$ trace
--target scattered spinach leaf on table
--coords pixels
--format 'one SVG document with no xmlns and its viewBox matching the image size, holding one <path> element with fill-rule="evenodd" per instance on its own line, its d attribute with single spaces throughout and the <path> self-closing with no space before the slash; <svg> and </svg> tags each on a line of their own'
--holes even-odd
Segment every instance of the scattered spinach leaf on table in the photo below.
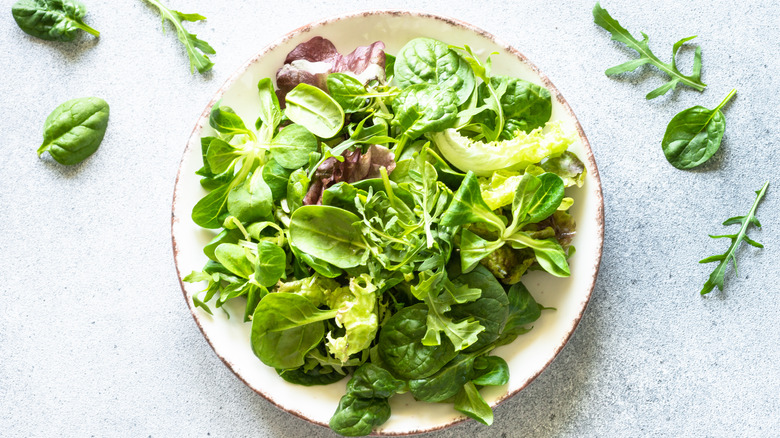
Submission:
<svg viewBox="0 0 780 438">
<path fill-rule="evenodd" d="M 673 89 L 680 83 L 699 91 L 703 91 L 706 86 L 701 80 L 701 48 L 697 46 L 695 52 L 692 71 L 691 75 L 685 75 L 677 68 L 676 59 L 677 53 L 683 44 L 691 40 L 697 36 L 686 37 L 680 40 L 673 45 L 671 64 L 660 60 L 651 50 L 648 43 L 650 38 L 644 33 L 641 41 L 636 39 L 630 32 L 623 27 L 597 2 L 593 9 L 594 22 L 612 34 L 612 39 L 624 44 L 638 53 L 641 57 L 610 68 L 605 71 L 607 76 L 628 72 L 646 64 L 652 64 L 669 76 L 669 80 L 663 85 L 647 94 L 646 99 L 650 100 L 664 94 Z"/>
<path fill-rule="evenodd" d="M 751 224 L 759 228 L 762 226 L 755 215 L 759 204 L 766 192 L 769 182 L 766 182 L 760 190 L 756 192 L 756 200 L 747 215 L 730 218 L 723 222 L 724 226 L 740 224 L 740 229 L 736 234 L 722 235 L 710 235 L 710 237 L 715 239 L 722 238 L 727 238 L 731 240 L 731 244 L 726 252 L 722 254 L 711 256 L 701 260 L 699 263 L 706 263 L 719 262 L 717 266 L 705 283 L 700 293 L 702 295 L 708 294 L 717 286 L 719 290 L 723 291 L 725 272 L 728 266 L 730 260 L 734 262 L 735 275 L 737 272 L 736 252 L 740 245 L 743 241 L 757 248 L 763 248 L 763 245 L 753 240 L 747 236 L 748 229 Z"/>
<path fill-rule="evenodd" d="M 682 111 L 675 116 L 669 123 L 662 141 L 662 148 L 667 161 L 678 169 L 689 169 L 699 166 L 711 158 L 719 149 L 726 127 L 726 120 L 721 110 L 737 92 L 733 89 L 715 109 L 708 109 L 698 105 Z"/>
<path fill-rule="evenodd" d="M 86 8 L 81 2 L 74 0 L 19 0 L 12 6 L 12 14 L 19 27 L 25 32 L 33 36 L 46 40 L 64 41 L 65 42 L 74 40 L 79 29 L 98 37 L 100 33 L 83 22 L 83 18 L 86 13 Z"/>
<path fill-rule="evenodd" d="M 88 97 L 70 100 L 58 106 L 47 118 L 44 124 L 44 141 L 37 151 L 39 158 L 43 152 L 49 152 L 56 161 L 65 165 L 74 165 L 84 160 L 96 151 L 104 138 L 109 118 L 109 106 L 104 100 L 96 97 Z"/>
<path fill-rule="evenodd" d="M 202 74 L 210 70 L 214 64 L 206 55 L 212 55 L 216 53 L 214 49 L 205 41 L 200 39 L 194 34 L 188 32 L 183 25 L 184 21 L 194 22 L 207 19 L 205 17 L 196 13 L 187 14 L 174 10 L 169 9 L 158 0 L 145 0 L 149 3 L 156 7 L 159 11 L 163 21 L 167 20 L 170 21 L 176 30 L 179 41 L 185 46 L 190 62 L 190 69 L 192 74 L 193 68 L 197 68 L 198 72 Z"/>
</svg>

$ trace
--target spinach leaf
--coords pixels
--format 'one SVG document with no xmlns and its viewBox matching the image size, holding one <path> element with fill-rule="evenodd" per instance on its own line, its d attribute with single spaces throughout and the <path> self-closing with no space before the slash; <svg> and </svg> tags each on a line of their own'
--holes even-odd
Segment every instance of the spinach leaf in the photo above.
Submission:
<svg viewBox="0 0 780 438">
<path fill-rule="evenodd" d="M 702 164 L 711 158 L 719 148 L 726 128 L 726 121 L 721 109 L 735 94 L 737 90 L 732 90 L 716 108 L 711 110 L 698 105 L 687 109 L 679 113 L 672 119 L 667 127 L 662 143 L 662 148 L 666 158 L 673 166 L 679 169 L 690 169 Z"/>
<path fill-rule="evenodd" d="M 546 88 L 518 78 L 503 76 L 495 76 L 490 78 L 490 82 L 494 89 L 506 88 L 500 98 L 500 102 L 506 122 L 500 138 L 507 140 L 514 138 L 514 131 L 519 130 L 525 132 L 529 132 L 535 128 L 542 127 L 550 120 L 552 109 L 552 101 L 550 92 Z M 491 98 L 487 85 L 484 83 L 479 86 L 480 105 L 488 105 Z M 491 122 L 490 127 L 495 128 Z"/>
<path fill-rule="evenodd" d="M 422 379 L 414 379 L 409 381 L 409 388 L 411 393 L 418 400 L 429 402 L 441 402 L 459 393 L 463 386 L 468 380 L 474 366 L 475 357 L 470 354 L 460 354 L 433 375 Z"/>
<path fill-rule="evenodd" d="M 277 373 L 286 381 L 292 383 L 304 386 L 318 386 L 331 384 L 341 380 L 346 376 L 337 372 L 331 367 L 324 367 L 318 364 L 314 368 L 307 370 L 305 366 L 297 369 L 277 369 Z"/>
<path fill-rule="evenodd" d="M 333 73 L 328 75 L 326 83 L 328 92 L 333 98 L 343 109 L 345 113 L 354 113 L 363 110 L 367 104 L 367 94 L 366 89 L 361 81 L 350 75 L 343 73 Z"/>
<path fill-rule="evenodd" d="M 378 352 L 392 372 L 405 379 L 423 379 L 435 373 L 457 355 L 451 343 L 445 339 L 440 345 L 430 346 L 422 345 L 422 340 L 427 330 L 427 307 L 424 303 L 404 308 L 392 315 L 384 324 L 379 334 Z"/>
<path fill-rule="evenodd" d="M 249 249 L 237 244 L 227 243 L 223 243 L 215 248 L 215 256 L 218 262 L 226 268 L 232 273 L 242 278 L 247 279 L 254 273 L 255 269 L 252 260 L 254 259 L 251 255 Z"/>
<path fill-rule="evenodd" d="M 327 139 L 335 136 L 343 127 L 345 115 L 344 111 L 338 103 L 326 93 L 318 88 L 302 82 L 287 94 L 285 114 L 290 120 L 304 127 L 314 134 L 321 138 Z"/>
<path fill-rule="evenodd" d="M 362 220 L 357 216 L 345 210 L 329 206 L 303 206 L 295 211 L 290 220 L 290 237 L 292 244 L 302 251 L 341 268 L 349 268 L 361 265 L 367 257 L 367 245 L 359 229 L 352 225 Z"/>
<path fill-rule="evenodd" d="M 381 398 L 361 398 L 351 394 L 347 393 L 340 401 L 339 405 L 329 423 L 330 428 L 337 433 L 343 436 L 362 436 L 369 435 L 374 427 L 378 426 L 386 422 L 390 415 L 390 407 L 387 399 Z"/>
<path fill-rule="evenodd" d="M 49 152 L 56 161 L 65 165 L 74 165 L 84 160 L 96 151 L 104 138 L 109 118 L 109 106 L 103 99 L 91 97 L 68 100 L 57 107 L 47 118 L 44 124 L 43 142 L 37 151 L 39 157 L 45 152 Z"/>
<path fill-rule="evenodd" d="M 491 408 L 484 400 L 473 382 L 468 382 L 463 387 L 459 393 L 455 397 L 455 409 L 471 418 L 476 420 L 486 425 L 490 426 L 493 421 L 493 413 Z"/>
<path fill-rule="evenodd" d="M 620 42 L 637 52 L 641 57 L 624 63 L 606 70 L 606 75 L 610 76 L 621 73 L 632 71 L 641 66 L 647 64 L 653 64 L 660 70 L 669 76 L 668 82 L 647 94 L 645 98 L 649 100 L 662 95 L 675 88 L 679 82 L 699 91 L 703 91 L 706 86 L 701 80 L 701 48 L 697 46 L 694 57 L 692 75 L 685 75 L 679 71 L 676 65 L 676 54 L 683 44 L 695 38 L 694 36 L 681 39 L 673 45 L 672 58 L 671 63 L 662 62 L 649 48 L 649 37 L 642 32 L 643 40 L 639 41 L 624 28 L 597 2 L 593 9 L 594 22 L 612 34 L 612 40 Z"/>
<path fill-rule="evenodd" d="M 475 359 L 474 364 L 474 376 L 472 381 L 475 385 L 486 386 L 499 386 L 507 384 L 509 379 L 509 369 L 508 365 L 504 359 L 498 356 L 480 356 Z"/>
<path fill-rule="evenodd" d="M 268 366 L 280 369 L 294 369 L 303 365 L 305 355 L 319 344 L 324 336 L 325 325 L 322 321 L 334 318 L 339 310 L 320 310 L 305 297 L 291 293 L 278 292 L 266 295 L 258 304 L 252 319 L 252 325 L 251 342 L 253 351 L 260 360 Z"/>
<path fill-rule="evenodd" d="M 453 90 L 457 96 L 456 105 L 462 105 L 471 95 L 475 86 L 475 78 L 474 73 L 464 59 L 442 42 L 428 38 L 417 38 L 408 42 L 397 54 L 394 63 L 394 77 L 402 88 L 417 84 L 439 84 L 444 88 Z"/>
<path fill-rule="evenodd" d="M 364 398 L 389 398 L 400 391 L 405 387 L 405 382 L 397 379 L 388 371 L 381 367 L 372 363 L 368 362 L 359 367 L 353 374 L 352 378 L 347 385 L 347 392 L 357 397 Z"/>
<path fill-rule="evenodd" d="M 259 170 L 250 175 L 248 179 L 238 184 L 228 193 L 227 200 L 227 209 L 229 213 L 243 223 L 250 223 L 267 218 L 271 213 L 273 202 L 272 193 L 262 176 Z"/>
<path fill-rule="evenodd" d="M 733 217 L 723 222 L 723 226 L 740 224 L 741 228 L 736 234 L 709 236 L 712 238 L 727 238 L 731 240 L 731 244 L 727 251 L 723 254 L 707 257 L 698 263 L 704 263 L 719 262 L 717 266 L 705 283 L 700 293 L 702 295 L 709 293 L 717 286 L 719 290 L 723 291 L 725 272 L 731 260 L 734 264 L 735 274 L 737 273 L 736 252 L 742 242 L 743 241 L 757 248 L 763 248 L 763 245 L 753 240 L 747 236 L 748 229 L 751 224 L 759 228 L 762 226 L 755 215 L 759 204 L 765 195 L 769 182 L 767 181 L 759 191 L 756 191 L 757 196 L 753 205 L 747 215 L 743 216 Z"/>
<path fill-rule="evenodd" d="M 83 22 L 83 18 L 86 13 L 86 8 L 81 2 L 74 0 L 19 0 L 12 6 L 12 14 L 17 24 L 25 33 L 45 40 L 68 41 L 75 39 L 78 29 L 84 30 L 97 38 L 100 33 Z"/>
<path fill-rule="evenodd" d="M 163 20 L 169 20 L 175 29 L 179 40 L 185 47 L 189 58 L 191 74 L 193 71 L 193 67 L 197 68 L 198 72 L 202 74 L 210 70 L 214 65 L 206 54 L 216 54 L 215 50 L 205 41 L 200 39 L 194 34 L 187 32 L 183 25 L 183 21 L 193 22 L 198 21 L 205 20 L 205 17 L 196 13 L 187 14 L 174 10 L 169 9 L 158 0 L 145 0 L 149 3 L 156 7 L 159 11 Z"/>
<path fill-rule="evenodd" d="M 541 315 L 541 310 L 544 308 L 536 302 L 526 287 L 521 283 L 515 283 L 509 290 L 507 294 L 509 302 L 508 311 L 508 319 L 501 333 L 501 345 L 511 342 L 519 335 L 526 333 L 531 329 L 525 327 L 536 321 Z"/>
<path fill-rule="evenodd" d="M 287 169 L 298 169 L 307 164 L 309 160 L 310 153 L 317 151 L 318 144 L 316 139 L 303 125 L 293 124 L 285 127 L 272 139 L 269 146 L 273 157 L 281 166 Z"/>
<path fill-rule="evenodd" d="M 268 241 L 261 241 L 257 243 L 257 255 L 254 272 L 255 280 L 261 285 L 265 287 L 272 287 L 281 279 L 285 272 L 286 266 L 286 254 L 284 250 L 278 246 Z"/>
<path fill-rule="evenodd" d="M 455 280 L 472 288 L 481 290 L 481 296 L 476 301 L 454 305 L 450 314 L 453 319 L 458 320 L 469 318 L 474 318 L 484 327 L 484 331 L 479 333 L 477 342 L 468 347 L 464 352 L 473 352 L 481 349 L 498 339 L 499 335 L 503 330 L 508 316 L 508 309 L 509 301 L 503 287 L 489 271 L 484 266 L 478 266 L 473 271 L 461 275 Z"/>
<path fill-rule="evenodd" d="M 399 136 L 403 135 L 409 140 L 413 140 L 425 133 L 442 131 L 446 129 L 454 127 L 457 120 L 457 103 L 456 96 L 452 89 L 437 85 L 423 84 L 417 84 L 405 88 L 396 98 L 393 102 L 393 108 L 395 116 L 391 123 L 400 129 Z M 396 155 L 400 152 L 396 149 Z"/>
</svg>

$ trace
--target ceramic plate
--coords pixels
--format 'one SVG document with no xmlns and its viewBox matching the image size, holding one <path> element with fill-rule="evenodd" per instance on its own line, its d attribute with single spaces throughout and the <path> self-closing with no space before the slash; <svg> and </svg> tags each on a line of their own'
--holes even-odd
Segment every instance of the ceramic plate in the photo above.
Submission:
<svg viewBox="0 0 780 438">
<path fill-rule="evenodd" d="M 588 141 L 570 107 L 549 80 L 521 54 L 484 31 L 462 22 L 434 15 L 397 11 L 378 11 L 338 17 L 299 28 L 264 49 L 236 71 L 216 93 L 197 121 L 184 151 L 174 191 L 172 225 L 174 257 L 180 279 L 194 270 L 199 271 L 207 260 L 201 249 L 214 235 L 212 231 L 199 228 L 191 219 L 192 208 L 205 194 L 194 171 L 201 167 L 200 137 L 214 133 L 208 125 L 210 107 L 218 100 L 231 107 L 246 121 L 254 121 L 258 114 L 257 81 L 265 77 L 274 77 L 288 52 L 298 44 L 318 35 L 330 39 L 342 53 L 350 53 L 355 47 L 382 40 L 388 53 L 395 54 L 409 40 L 418 37 L 432 37 L 454 45 L 468 45 L 482 58 L 493 51 L 493 73 L 515 76 L 548 87 L 553 97 L 552 120 L 564 120 L 580 133 L 580 141 L 572 149 L 585 163 L 589 172 L 583 188 L 568 189 L 567 195 L 576 198 L 572 212 L 577 222 L 577 234 L 573 242 L 577 250 L 570 262 L 571 276 L 563 280 L 538 272 L 527 275 L 523 281 L 539 303 L 558 310 L 544 312 L 530 333 L 519 337 L 515 342 L 494 351 L 508 362 L 512 374 L 507 386 L 483 388 L 484 398 L 493 406 L 519 392 L 545 369 L 561 350 L 574 331 L 588 303 L 598 271 L 603 239 L 603 203 L 598 171 Z M 305 387 L 287 383 L 255 357 L 250 346 L 250 323 L 242 323 L 243 305 L 227 306 L 233 318 L 228 319 L 218 310 L 213 316 L 192 306 L 192 294 L 202 289 L 202 285 L 181 283 L 185 298 L 200 329 L 217 354 L 232 371 L 251 388 L 280 408 L 301 418 L 326 427 L 345 389 L 347 379 L 329 386 Z M 392 416 L 376 433 L 383 435 L 401 435 L 440 429 L 466 419 L 449 405 L 417 402 L 408 393 L 391 399 Z"/>
</svg>

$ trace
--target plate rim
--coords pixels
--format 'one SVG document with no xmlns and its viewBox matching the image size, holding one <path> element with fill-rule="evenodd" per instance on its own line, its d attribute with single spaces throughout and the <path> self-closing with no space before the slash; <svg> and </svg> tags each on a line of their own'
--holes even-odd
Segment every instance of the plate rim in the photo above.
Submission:
<svg viewBox="0 0 780 438">
<path fill-rule="evenodd" d="M 175 225 L 179 219 L 175 213 L 183 162 L 189 151 L 193 138 L 198 136 L 208 118 L 212 107 L 251 65 L 258 61 L 270 51 L 301 34 L 338 21 L 371 16 L 391 16 L 395 17 L 408 16 L 437 20 L 453 26 L 467 29 L 485 38 L 514 56 L 531 69 L 561 105 L 563 109 L 572 119 L 585 152 L 585 159 L 596 186 L 592 192 L 596 197 L 597 252 L 593 265 L 593 276 L 581 310 L 572 323 L 567 335 L 555 348 L 552 356 L 540 369 L 516 389 L 499 397 L 491 407 L 493 409 L 514 396 L 531 384 L 558 356 L 574 334 L 591 300 L 599 272 L 604 246 L 604 230 L 605 226 L 603 194 L 600 173 L 589 141 L 578 118 L 569 104 L 552 82 L 539 68 L 517 49 L 483 29 L 461 20 L 447 16 L 416 10 L 388 9 L 373 9 L 336 15 L 298 27 L 269 43 L 240 66 L 226 79 L 207 104 L 197 120 L 188 138 L 179 163 L 175 180 L 171 208 L 171 235 L 174 263 L 180 288 L 191 315 L 201 333 L 215 354 L 239 380 L 278 409 L 313 424 L 327 428 L 329 425 L 307 417 L 300 412 L 285 408 L 246 380 L 228 359 L 218 352 L 195 313 L 195 307 L 187 295 L 178 263 L 179 248 L 174 231 Z M 370 436 L 406 436 L 443 430 L 468 420 L 465 415 L 444 424 L 428 428 L 401 432 L 372 432 Z"/>
</svg>

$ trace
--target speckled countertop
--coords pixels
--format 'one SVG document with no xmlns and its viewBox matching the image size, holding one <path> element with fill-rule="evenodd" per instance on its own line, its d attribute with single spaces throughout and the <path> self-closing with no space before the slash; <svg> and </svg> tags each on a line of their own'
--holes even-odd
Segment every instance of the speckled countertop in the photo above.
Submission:
<svg viewBox="0 0 780 438">
<path fill-rule="evenodd" d="M 592 22 L 591 1 L 452 1 L 374 1 L 371 8 L 406 8 L 450 16 L 475 24 L 516 47 L 546 73 L 572 106 L 591 142 L 602 177 L 606 216 L 604 257 L 591 302 L 574 336 L 553 364 L 525 390 L 498 408 L 492 429 L 470 421 L 425 437 L 632 436 L 776 436 L 780 427 L 780 307 L 778 162 L 780 90 L 780 5 L 767 1 L 742 4 L 724 0 L 680 2 L 605 1 L 603 5 L 631 31 L 649 33 L 654 51 L 667 60 L 673 42 L 693 34 L 703 49 L 703 80 L 710 86 L 701 94 L 685 87 L 649 102 L 643 96 L 662 83 L 662 76 L 649 66 L 618 78 L 607 78 L 602 71 L 633 56 Z M 40 41 L 21 32 L 11 18 L 9 0 L 0 16 L 0 100 L 5 107 L 0 122 L 3 163 L 0 208 L 0 436 L 325 437 L 334 434 L 282 412 L 246 387 L 221 363 L 198 330 L 182 298 L 173 263 L 170 236 L 170 203 L 180 156 L 197 117 L 224 80 L 248 58 L 281 35 L 308 22 L 368 8 L 363 1 L 283 2 L 167 0 L 169 7 L 209 17 L 188 27 L 216 48 L 212 73 L 190 76 L 186 55 L 169 27 L 163 36 L 156 11 L 140 0 L 86 0 L 89 24 L 103 32 L 98 41 L 84 34 L 71 44 Z M 102 97 L 112 105 L 108 132 L 98 153 L 72 168 L 36 156 L 44 119 L 60 102 L 88 94 Z M 680 171 L 668 165 L 659 146 L 668 120 L 682 109 L 698 104 L 713 108 L 733 87 L 740 91 L 726 111 L 728 125 L 721 151 L 698 171 Z M 699 259 L 725 250 L 727 242 L 707 238 L 728 230 L 719 224 L 726 218 L 747 213 L 756 191 L 766 180 L 773 181 L 758 214 L 764 227 L 751 234 L 767 247 L 740 249 L 740 275 L 727 274 L 726 291 L 703 298 L 697 294 L 712 266 L 696 264 Z M 685 50 L 679 64 L 689 67 L 693 50 Z"/>
</svg>

